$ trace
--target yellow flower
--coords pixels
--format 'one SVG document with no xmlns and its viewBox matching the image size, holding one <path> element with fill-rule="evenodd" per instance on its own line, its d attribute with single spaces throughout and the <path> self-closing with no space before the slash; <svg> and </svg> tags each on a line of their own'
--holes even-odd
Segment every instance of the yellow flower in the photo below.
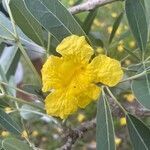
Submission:
<svg viewBox="0 0 150 150">
<path fill-rule="evenodd" d="M 114 18 L 118 17 L 117 16 L 117 13 L 113 12 L 112 14 L 111 12 L 111 16 Z"/>
<path fill-rule="evenodd" d="M 123 52 L 124 50 L 124 46 L 125 45 L 122 44 L 118 45 L 117 49 L 119 52 Z"/>
<path fill-rule="evenodd" d="M 7 131 L 2 131 L 1 136 L 3 137 L 7 137 L 11 134 Z"/>
<path fill-rule="evenodd" d="M 21 136 L 24 138 L 28 138 L 28 134 L 25 130 L 23 131 Z"/>
<path fill-rule="evenodd" d="M 126 119 L 127 118 L 123 117 L 121 118 L 120 119 L 120 125 L 122 126 L 126 125 Z"/>
<path fill-rule="evenodd" d="M 37 137 L 39 134 L 39 132 L 37 131 L 33 131 L 32 134 L 33 137 Z"/>
<path fill-rule="evenodd" d="M 113 28 L 110 26 L 107 28 L 107 32 L 110 34 L 111 33 Z"/>
<path fill-rule="evenodd" d="M 122 140 L 121 138 L 115 137 L 115 144 L 118 146 L 121 144 Z"/>
<path fill-rule="evenodd" d="M 129 94 L 125 94 L 124 97 L 128 102 L 133 102 L 135 98 L 135 96 L 131 93 Z"/>
<path fill-rule="evenodd" d="M 80 113 L 77 117 L 77 119 L 80 123 L 81 122 L 85 119 L 85 115 Z"/>
<path fill-rule="evenodd" d="M 7 114 L 11 112 L 12 112 L 12 108 L 8 107 L 7 108 L 6 106 L 5 111 Z"/>
<path fill-rule="evenodd" d="M 47 114 L 65 119 L 71 114 L 75 112 L 79 108 L 85 108 L 88 104 L 94 100 L 97 100 L 100 94 L 101 90 L 95 83 L 101 83 L 107 85 L 111 87 L 116 85 L 122 78 L 123 74 L 120 63 L 116 60 L 110 58 L 104 55 L 99 55 L 95 57 L 92 61 L 91 58 L 94 53 L 94 51 L 90 45 L 86 41 L 84 36 L 78 37 L 80 36 L 73 35 L 64 39 L 58 46 L 55 50 L 61 55 L 60 57 L 51 55 L 47 60 L 43 66 L 42 71 L 43 92 L 51 92 L 46 98 L 45 103 Z"/>
</svg>

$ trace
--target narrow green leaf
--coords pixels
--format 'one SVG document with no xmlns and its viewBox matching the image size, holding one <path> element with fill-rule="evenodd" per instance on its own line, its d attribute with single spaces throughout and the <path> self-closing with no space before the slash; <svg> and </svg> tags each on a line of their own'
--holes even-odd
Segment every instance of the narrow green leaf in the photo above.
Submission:
<svg viewBox="0 0 150 150">
<path fill-rule="evenodd" d="M 83 28 L 87 35 L 89 33 L 94 20 L 97 14 L 98 9 L 93 9 L 95 10 L 91 10 L 85 20 L 82 27 L 83 27 Z"/>
<path fill-rule="evenodd" d="M 90 40 L 94 46 L 98 46 L 103 47 L 104 45 L 103 41 L 101 40 L 103 39 L 100 33 L 98 32 L 90 32 L 88 35 L 88 36 Z"/>
<path fill-rule="evenodd" d="M 5 48 L 3 51 L 2 55 L 0 59 L 0 63 L 4 71 L 5 75 L 6 75 L 8 80 L 9 80 L 10 76 L 15 74 L 16 68 L 17 68 L 20 57 L 20 51 L 19 51 L 17 46 L 15 45 L 16 46 L 6 47 Z"/>
<path fill-rule="evenodd" d="M 145 107 L 149 109 L 150 109 L 150 76 L 148 73 L 147 76 L 140 77 L 139 79 L 133 80 L 132 85 L 132 89 L 134 93 L 134 94 L 139 102 Z"/>
<path fill-rule="evenodd" d="M 1 38 L 0 41 L 0 57 L 4 49 L 5 45 L 5 44 L 2 43 Z"/>
<path fill-rule="evenodd" d="M 42 27 L 40 25 L 35 19 L 28 11 L 25 6 L 23 0 L 11 0 L 10 2 L 10 6 L 14 19 L 17 24 L 28 37 L 38 44 L 44 47 L 44 43 Z"/>
<path fill-rule="evenodd" d="M 15 39 L 13 31 L 12 24 L 8 18 L 4 15 L 1 12 L 0 15 L 0 39 L 5 40 L 5 42 L 12 43 L 12 41 L 15 45 Z M 32 54 L 36 53 L 36 55 L 42 56 L 40 55 L 45 53 L 44 49 L 40 47 L 40 46 L 36 44 L 24 34 L 18 26 L 16 26 L 16 29 L 20 39 L 21 43 L 23 44 L 30 54 L 31 54 L 32 51 Z"/>
<path fill-rule="evenodd" d="M 129 132 L 130 137 L 135 150 L 149 150 L 150 148 L 150 129 L 140 120 L 134 116 L 130 114 L 127 114 L 126 117 L 127 121 L 127 125 Z"/>
<path fill-rule="evenodd" d="M 28 120 L 32 120 L 32 121 L 37 119 L 38 120 L 39 119 L 39 115 L 36 114 L 36 111 L 38 114 L 39 110 L 37 109 L 36 109 L 33 107 L 29 105 L 25 105 L 27 104 L 23 105 L 20 109 L 20 114 L 23 119 Z"/>
<path fill-rule="evenodd" d="M 148 42 L 150 39 L 150 0 L 144 0 L 146 10 L 146 14 L 148 25 L 149 34 L 148 37 Z"/>
<path fill-rule="evenodd" d="M 146 9 L 146 15 L 149 26 L 150 26 L 150 0 L 144 0 Z"/>
<path fill-rule="evenodd" d="M 0 64 L 0 81 L 7 82 L 7 79 L 1 66 Z M 7 99 L 2 98 L 4 99 L 0 99 L 0 106 L 1 108 L 5 108 L 5 107 L 9 106 L 8 101 L 5 100 Z M 8 92 L 9 94 L 10 90 L 8 87 L 7 87 L 6 89 Z"/>
<path fill-rule="evenodd" d="M 3 14 L 0 12 L 0 39 L 5 40 L 11 41 L 15 41 L 13 27 L 12 29 L 12 24 L 8 18 Z M 30 43 L 32 42 L 33 43 L 31 40 L 32 39 L 30 39 L 21 31 L 19 27 L 16 26 L 17 32 L 19 36 L 21 41 L 22 41 L 23 44 Z"/>
<path fill-rule="evenodd" d="M 81 35 L 86 35 L 82 29 L 71 14 L 68 11 L 61 3 L 59 0 L 31 0 L 24 0 L 25 3 L 27 7 L 31 13 L 43 27 L 49 31 L 58 41 L 60 41 L 66 37 L 72 34 Z"/>
<path fill-rule="evenodd" d="M 0 80 L 5 81 L 3 82 L 7 82 L 7 78 L 6 77 L 3 69 L 1 65 L 0 66 Z"/>
<path fill-rule="evenodd" d="M 7 18 L 0 12 L 0 39 L 2 39 L 6 40 L 4 39 L 9 40 L 14 40 L 13 34 L 13 30 L 11 24 Z"/>
<path fill-rule="evenodd" d="M 4 150 L 32 150 L 28 144 L 24 142 L 14 138 L 7 138 L 3 140 L 2 143 L 2 148 L 4 148 Z"/>
<path fill-rule="evenodd" d="M 113 25 L 113 29 L 110 36 L 109 41 L 109 45 L 111 43 L 113 39 L 118 28 L 120 24 L 123 17 L 123 14 L 125 13 L 121 12 L 120 14 L 116 19 Z"/>
<path fill-rule="evenodd" d="M 110 110 L 109 105 L 106 98 L 104 94 L 103 94 L 100 100 L 99 102 L 98 100 L 97 111 L 97 120 L 96 135 L 97 149 L 100 150 L 114 150 L 116 149 L 114 139 L 114 130 L 112 118 Z"/>
<path fill-rule="evenodd" d="M 17 135 L 20 135 L 21 131 L 22 133 L 20 126 L 15 122 L 11 119 L 11 117 L 2 110 L 0 108 L 0 124 L 6 129 L 10 132 Z"/>
<path fill-rule="evenodd" d="M 132 58 L 136 58 L 139 62 L 140 61 L 140 57 L 139 59 L 138 57 L 135 53 L 128 49 L 124 47 L 124 50 L 129 54 L 132 56 L 134 57 Z"/>
<path fill-rule="evenodd" d="M 143 5 L 141 1 L 142 0 L 126 0 L 125 4 L 125 8 L 128 21 L 130 28 L 138 44 L 139 47 L 143 52 L 146 48 L 148 33 L 148 28 L 147 21 L 145 13 L 145 10 Z"/>
</svg>

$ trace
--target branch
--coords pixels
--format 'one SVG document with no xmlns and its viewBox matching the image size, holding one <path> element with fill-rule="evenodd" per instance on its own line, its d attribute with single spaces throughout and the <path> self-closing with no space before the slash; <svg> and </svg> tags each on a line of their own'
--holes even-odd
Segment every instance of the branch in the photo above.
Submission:
<svg viewBox="0 0 150 150">
<path fill-rule="evenodd" d="M 96 119 L 94 119 L 90 121 L 87 121 L 83 123 L 78 127 L 74 129 L 69 130 L 69 131 L 65 136 L 65 137 L 67 140 L 64 146 L 63 146 L 58 150 L 71 150 L 72 146 L 77 140 L 77 139 L 82 137 L 86 132 L 96 127 Z"/>
<path fill-rule="evenodd" d="M 116 1 L 120 1 L 118 0 L 87 0 L 87 1 L 83 3 L 72 7 L 67 10 L 71 11 L 69 12 L 73 14 L 80 13 L 80 12 L 92 10 L 98 7 L 111 3 Z"/>
<path fill-rule="evenodd" d="M 138 100 L 134 100 L 134 102 L 132 103 L 126 102 L 121 105 L 126 109 L 126 111 L 136 116 L 141 118 L 144 117 L 149 117 L 150 115 L 150 110 L 145 108 L 145 107 L 141 105 L 136 101 Z M 124 116 L 124 115 L 121 109 L 120 108 L 115 102 L 112 98 L 107 99 L 109 100 L 110 107 L 111 107 L 112 114 L 115 116 L 120 117 Z"/>
<path fill-rule="evenodd" d="M 96 127 L 96 119 L 94 119 L 90 121 L 87 121 L 83 123 L 78 127 L 74 129 L 69 130 L 65 136 L 66 142 L 59 150 L 71 150 L 72 147 L 75 142 L 80 138 L 82 138 L 85 133 L 90 130 Z M 150 116 L 150 110 L 146 109 L 145 108 L 135 101 L 133 104 L 129 103 L 124 103 L 123 105 L 126 110 L 134 115 L 139 117 L 143 117 Z M 114 115 L 118 117 L 120 117 L 124 115 L 122 111 L 119 107 L 114 101 L 112 98 L 109 98 L 109 103 L 111 107 L 112 113 Z"/>
</svg>

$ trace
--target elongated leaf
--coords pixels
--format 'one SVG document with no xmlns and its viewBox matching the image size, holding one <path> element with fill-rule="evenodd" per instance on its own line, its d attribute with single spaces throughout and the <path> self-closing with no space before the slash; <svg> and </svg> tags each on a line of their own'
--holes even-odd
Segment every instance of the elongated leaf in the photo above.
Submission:
<svg viewBox="0 0 150 150">
<path fill-rule="evenodd" d="M 3 69 L 1 65 L 0 66 L 0 80 L 6 82 L 7 82 L 7 78 L 6 77 Z"/>
<path fill-rule="evenodd" d="M 129 113 L 126 117 L 127 121 L 127 124 L 129 132 L 130 137 L 135 150 L 149 150 L 150 148 L 150 130 L 144 123 L 134 116 L 130 114 Z"/>
<path fill-rule="evenodd" d="M 28 120 L 36 120 L 37 119 L 38 120 L 39 119 L 39 115 L 32 113 L 35 112 L 39 112 L 39 110 L 34 108 L 35 107 L 33 107 L 29 105 L 23 105 L 20 109 L 20 114 L 23 119 Z"/>
<path fill-rule="evenodd" d="M 0 124 L 6 129 L 10 132 L 17 135 L 20 135 L 21 131 L 20 125 L 19 127 L 18 124 L 11 119 L 9 115 L 4 112 L 4 111 L 0 109 Z"/>
<path fill-rule="evenodd" d="M 0 12 L 0 39 L 5 40 L 5 42 L 9 43 L 10 44 L 11 44 L 15 42 L 15 39 L 13 35 L 13 30 L 12 25 L 9 19 Z M 19 27 L 16 26 L 17 32 L 19 36 L 20 40 L 21 41 L 24 46 L 25 44 L 26 50 L 27 48 L 29 53 L 29 51 L 32 52 L 30 51 L 34 52 L 34 55 L 36 52 L 36 56 L 38 54 L 40 54 L 40 55 L 44 53 L 44 49 L 40 47 L 40 46 L 36 44 L 30 39 L 21 31 Z"/>
<path fill-rule="evenodd" d="M 11 24 L 8 20 L 9 19 L 5 19 L 7 18 L 0 12 L 0 39 L 14 40 L 14 38 L 12 34 L 13 34 L 12 30 L 13 31 Z"/>
<path fill-rule="evenodd" d="M 5 47 L 5 49 L 4 49 L 0 59 L 0 63 L 4 71 L 5 75 L 6 75 L 8 80 L 9 80 L 10 76 L 15 74 L 16 69 L 18 65 L 18 62 L 20 58 L 20 51 L 19 51 L 17 46 L 13 46 L 9 47 Z"/>
<path fill-rule="evenodd" d="M 0 64 L 0 81 L 7 82 L 7 79 L 1 66 Z M 4 99 L 0 99 L 0 106 L 1 108 L 5 108 L 5 107 L 9 106 L 8 101 L 5 100 L 7 99 L 2 98 Z M 11 93 L 9 88 L 7 86 L 6 90 L 9 91 L 8 94 L 10 92 Z"/>
<path fill-rule="evenodd" d="M 5 150 L 32 150 L 28 144 L 24 142 L 14 138 L 7 138 L 3 140 L 2 143 L 2 148 Z"/>
<path fill-rule="evenodd" d="M 138 44 L 139 48 L 143 51 L 145 50 L 147 41 L 148 33 L 148 29 L 146 17 L 144 7 L 141 1 L 142 0 L 126 0 L 125 5 L 126 13 L 129 25 L 132 32 Z"/>
<path fill-rule="evenodd" d="M 148 75 L 146 76 L 140 77 L 139 79 L 133 80 L 132 85 L 132 89 L 134 93 L 134 94 L 139 102 L 144 106 L 149 109 L 150 109 L 150 75 Z"/>
<path fill-rule="evenodd" d="M 116 19 L 113 25 L 113 29 L 110 36 L 109 41 L 109 45 L 111 43 L 113 39 L 118 28 L 120 24 L 123 17 L 124 12 L 123 14 L 123 12 L 121 13 L 120 14 Z"/>
<path fill-rule="evenodd" d="M 146 9 L 146 14 L 148 25 L 149 32 L 148 39 L 149 42 L 150 38 L 150 0 L 144 0 Z"/>
<path fill-rule="evenodd" d="M 139 59 L 138 56 L 133 52 L 127 48 L 124 47 L 124 50 L 129 54 L 132 56 L 134 57 L 132 58 L 136 58 L 139 62 L 140 61 L 140 57 Z"/>
<path fill-rule="evenodd" d="M 85 35 L 84 31 L 82 29 L 65 7 L 63 6 L 59 0 L 31 0 L 24 0 L 25 3 L 27 7 L 31 13 L 43 27 L 49 31 L 58 41 L 60 41 L 67 36 L 68 36 L 72 34 L 81 35 Z"/>
<path fill-rule="evenodd" d="M 13 32 L 14 33 L 11 22 L 10 21 L 5 15 L 0 12 L 0 39 L 8 40 L 12 41 L 16 40 L 14 38 Z M 32 41 L 17 27 L 15 28 L 17 28 L 17 32 L 19 35 L 19 36 L 21 39 L 22 40 L 30 42 Z"/>
<path fill-rule="evenodd" d="M 97 149 L 100 150 L 115 150 L 116 148 L 115 149 L 114 134 L 114 130 L 112 118 L 109 106 L 106 99 L 105 95 L 104 94 L 98 103 L 97 110 L 97 120 L 96 135 Z"/>
<path fill-rule="evenodd" d="M 98 46 L 103 47 L 104 45 L 103 41 L 101 40 L 103 39 L 101 34 L 98 32 L 90 32 L 88 36 L 90 40 L 94 46 Z"/>
<path fill-rule="evenodd" d="M 146 15 L 149 26 L 150 24 L 150 0 L 144 0 L 146 9 Z"/>
<path fill-rule="evenodd" d="M 89 33 L 93 22 L 97 14 L 98 9 L 93 9 L 95 10 L 91 10 L 85 20 L 83 24 L 83 28 L 87 35 Z"/>
<path fill-rule="evenodd" d="M 6 45 L 2 43 L 1 38 L 0 41 L 0 57 L 2 53 L 5 46 Z"/>
<path fill-rule="evenodd" d="M 42 46 L 44 46 L 44 42 L 43 35 L 42 27 L 40 25 L 28 11 L 25 6 L 23 0 L 11 0 L 10 3 L 10 7 L 14 18 L 16 23 L 17 23 L 17 24 L 28 37 L 38 44 Z"/>
</svg>

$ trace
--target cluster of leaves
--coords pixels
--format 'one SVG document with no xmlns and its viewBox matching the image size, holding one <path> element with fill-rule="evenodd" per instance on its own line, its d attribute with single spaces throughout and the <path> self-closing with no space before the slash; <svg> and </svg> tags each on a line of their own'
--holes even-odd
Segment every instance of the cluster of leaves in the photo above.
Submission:
<svg viewBox="0 0 150 150">
<path fill-rule="evenodd" d="M 108 50 L 106 52 L 111 56 L 113 56 L 112 52 L 115 45 L 126 37 L 131 36 L 128 31 L 121 37 L 116 40 L 114 40 L 117 31 L 125 15 L 130 28 L 139 48 L 129 50 L 128 48 L 124 48 L 128 55 L 123 56 L 121 61 L 128 57 L 131 57 L 136 60 L 135 64 L 131 64 L 129 67 L 125 68 L 125 73 L 126 79 L 117 86 L 119 87 L 125 87 L 124 82 L 131 80 L 128 84 L 128 89 L 131 89 L 137 98 L 138 102 L 146 108 L 144 109 L 150 109 L 150 78 L 149 74 L 150 70 L 149 65 L 150 55 L 149 46 L 150 2 L 149 0 L 127 0 L 120 2 L 124 7 L 115 21 L 110 36 L 108 40 L 103 39 L 97 32 L 93 32 L 91 28 L 98 11 L 98 7 L 90 12 L 81 21 L 78 15 L 71 15 L 67 9 L 62 4 L 59 0 L 11 0 L 9 1 L 5 0 L 4 3 L 9 15 L 8 19 L 4 14 L 0 13 L 0 55 L 8 49 L 5 48 L 6 44 L 13 45 L 9 48 L 9 54 L 4 59 L 0 61 L 0 107 L 4 108 L 8 106 L 12 107 L 16 111 L 20 121 L 17 123 L 6 113 L 0 108 L 0 124 L 6 129 L 14 135 L 13 139 L 7 138 L 2 141 L 2 148 L 8 150 L 17 149 L 18 146 L 21 149 L 35 149 L 34 145 L 30 143 L 29 139 L 25 137 L 27 144 L 17 139 L 22 136 L 22 133 L 24 129 L 22 119 L 30 120 L 30 119 L 35 117 L 35 114 L 41 117 L 45 117 L 51 121 L 57 122 L 57 121 L 44 113 L 43 102 L 38 103 L 25 101 L 16 97 L 16 90 L 18 90 L 14 82 L 14 74 L 21 56 L 23 56 L 29 66 L 35 75 L 39 84 L 36 86 L 41 86 L 41 79 L 33 66 L 27 53 L 27 51 L 33 51 L 37 53 L 42 53 L 46 56 L 48 54 L 56 54 L 55 49 L 59 42 L 67 36 L 73 34 L 80 35 L 84 35 L 94 48 L 101 47 Z M 97 105 L 97 126 L 96 131 L 97 149 L 102 150 L 109 149 L 114 150 L 116 149 L 114 127 L 113 121 L 108 98 L 113 98 L 123 111 L 126 117 L 129 134 L 135 150 L 146 150 L 150 149 L 150 129 L 139 119 L 126 111 L 116 99 L 116 94 L 114 89 L 104 88 L 101 99 Z M 31 90 L 32 86 L 31 85 L 30 90 L 23 91 L 27 94 L 35 94 L 39 99 L 43 99 L 41 94 L 39 98 L 39 90 Z"/>
</svg>

